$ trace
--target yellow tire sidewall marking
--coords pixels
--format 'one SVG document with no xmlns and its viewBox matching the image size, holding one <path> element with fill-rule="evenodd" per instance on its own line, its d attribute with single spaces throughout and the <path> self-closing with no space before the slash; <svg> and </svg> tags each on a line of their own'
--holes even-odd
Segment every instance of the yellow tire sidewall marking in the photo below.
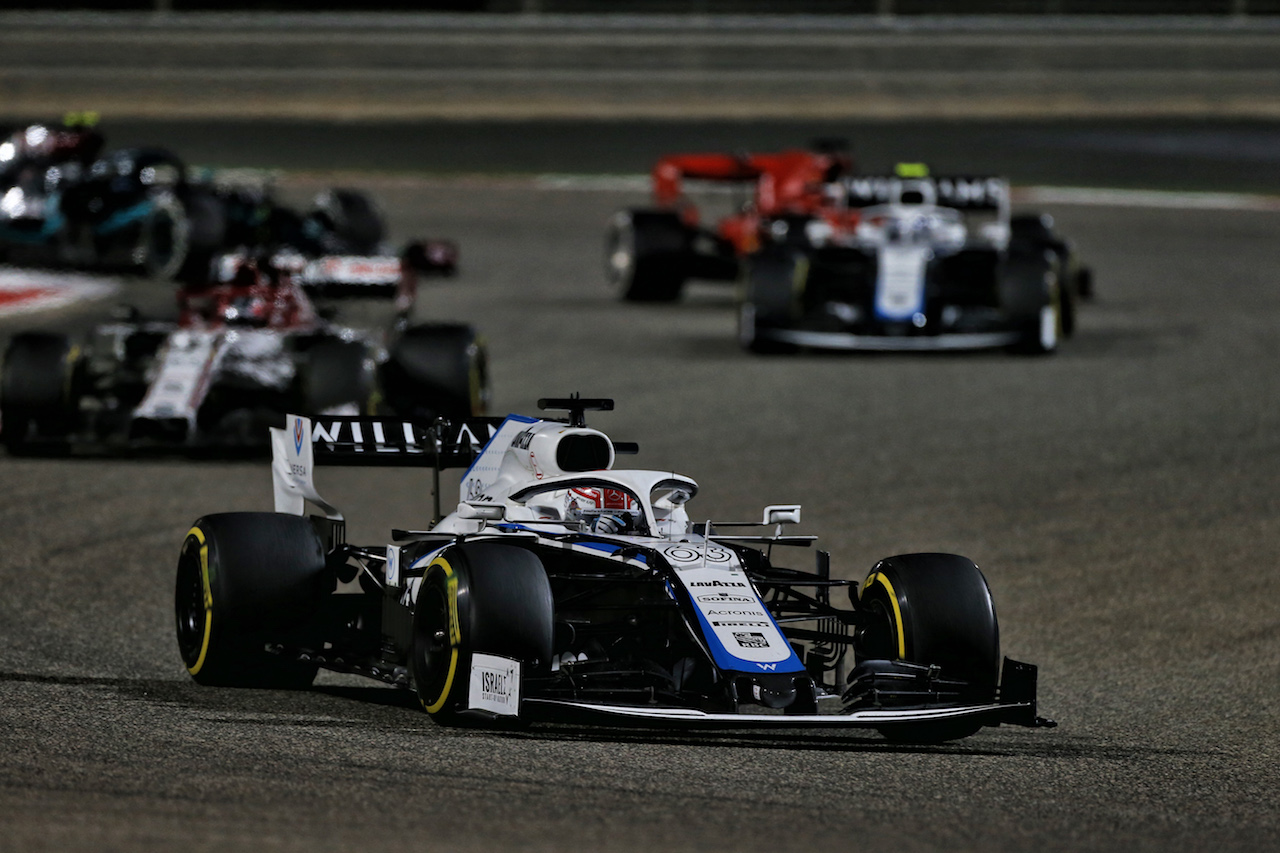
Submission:
<svg viewBox="0 0 1280 853">
<path fill-rule="evenodd" d="M 446 558 L 442 555 L 436 557 L 428 566 L 425 576 L 429 575 L 432 568 L 438 566 L 445 572 L 449 613 L 449 636 L 451 651 L 448 671 L 445 683 L 439 695 L 431 705 L 423 703 L 426 711 L 433 714 L 441 710 L 450 696 L 457 668 L 461 635 L 457 601 L 458 581 L 456 573 Z"/>
<path fill-rule="evenodd" d="M 897 595 L 892 583 L 884 573 L 876 572 L 866 578 L 863 588 L 864 592 L 878 582 L 884 587 L 892 607 L 897 641 L 898 659 L 905 660 L 906 656 L 905 645 L 905 632 Z"/>
<path fill-rule="evenodd" d="M 194 538 L 201 544 L 199 549 L 203 590 L 203 598 L 205 610 L 204 632 L 199 656 L 194 664 L 188 667 L 189 673 L 194 676 L 200 672 L 206 660 L 210 643 L 213 607 L 213 601 L 209 573 L 209 560 L 208 555 L 209 547 L 203 532 L 199 527 L 193 527 L 187 534 L 187 538 Z"/>
<path fill-rule="evenodd" d="M 803 255 L 797 262 L 793 271 L 792 288 L 792 304 L 791 308 L 793 316 L 798 316 L 802 311 L 802 300 L 806 289 L 810 266 L 809 258 Z"/>
</svg>

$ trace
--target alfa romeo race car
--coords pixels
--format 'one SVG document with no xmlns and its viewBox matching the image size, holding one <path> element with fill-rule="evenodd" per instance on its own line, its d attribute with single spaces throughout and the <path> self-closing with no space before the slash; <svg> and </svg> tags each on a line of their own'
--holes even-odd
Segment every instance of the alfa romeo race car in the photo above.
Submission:
<svg viewBox="0 0 1280 853">
<path fill-rule="evenodd" d="M 569 411 L 566 421 L 520 416 L 421 423 L 392 419 L 292 416 L 272 433 L 275 512 L 210 514 L 197 520 L 182 543 L 175 583 L 176 634 L 182 659 L 194 680 L 203 685 L 302 688 L 323 668 L 362 675 L 415 692 L 423 707 L 439 724 L 561 722 L 630 726 L 735 727 L 833 726 L 877 729 L 890 739 L 921 742 L 949 741 L 995 725 L 1050 726 L 1036 710 L 1036 666 L 1000 658 L 996 615 L 986 580 L 973 561 L 947 554 L 906 554 L 879 561 L 861 583 L 832 577 L 827 553 L 817 550 L 807 571 L 775 564 L 778 552 L 811 545 L 814 537 L 783 534 L 783 526 L 800 521 L 799 505 L 767 505 L 758 524 L 692 522 L 696 481 L 669 470 L 616 470 L 616 455 L 638 450 L 585 425 L 584 411 L 612 409 L 612 400 L 539 400 L 540 409 Z M 435 471 L 436 521 L 426 530 L 390 530 L 390 543 L 368 546 L 346 542 L 344 516 L 318 493 L 313 471 L 326 464 L 427 466 Z M 439 471 L 464 467 L 456 509 L 439 518 Z"/>
<path fill-rule="evenodd" d="M 224 173 L 190 170 L 179 157 L 160 147 L 136 147 L 102 152 L 103 136 L 88 124 L 33 125 L 16 132 L 0 145 L 0 258 L 12 263 L 136 271 L 159 278 L 179 278 L 199 284 L 207 278 L 211 260 L 234 249 L 266 254 L 286 250 L 314 258 L 322 256 L 407 257 L 423 273 L 451 274 L 457 267 L 457 246 L 448 240 L 420 240 L 397 252 L 385 245 L 385 226 L 375 205 L 366 195 L 351 189 L 329 189 L 318 194 L 309 210 L 300 213 L 278 202 L 264 180 L 234 181 Z"/>
<path fill-rule="evenodd" d="M 414 267 L 408 261 L 334 257 L 315 261 L 284 254 L 263 258 L 232 254 L 221 258 L 213 282 L 178 289 L 178 320 L 144 320 L 134 309 L 123 309 L 115 320 L 96 327 L 83 342 L 74 343 L 66 334 L 25 332 L 10 339 L 0 374 L 0 441 L 11 453 L 108 452 L 154 449 L 267 449 L 267 427 L 279 424 L 290 409 L 357 414 L 380 410 L 421 417 L 482 415 L 488 395 L 486 354 L 473 328 L 460 324 L 407 325 L 416 287 Z M 387 331 L 362 330 L 324 319 L 308 293 L 378 296 L 394 302 L 396 319 Z"/>
</svg>

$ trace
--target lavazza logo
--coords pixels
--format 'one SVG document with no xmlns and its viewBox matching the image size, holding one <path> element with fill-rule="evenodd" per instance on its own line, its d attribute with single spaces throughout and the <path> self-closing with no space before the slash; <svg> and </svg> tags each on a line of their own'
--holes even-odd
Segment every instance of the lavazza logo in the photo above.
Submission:
<svg viewBox="0 0 1280 853">
<path fill-rule="evenodd" d="M 741 588 L 749 586 L 746 582 L 730 581 L 724 581 L 717 580 L 713 581 L 695 581 L 688 585 L 692 587 L 737 587 Z"/>
</svg>

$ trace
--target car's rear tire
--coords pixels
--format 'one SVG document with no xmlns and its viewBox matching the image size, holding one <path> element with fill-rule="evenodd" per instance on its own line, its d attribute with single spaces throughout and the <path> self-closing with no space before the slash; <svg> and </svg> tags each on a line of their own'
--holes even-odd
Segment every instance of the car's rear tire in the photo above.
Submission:
<svg viewBox="0 0 1280 853">
<path fill-rule="evenodd" d="M 673 212 L 647 210 L 624 210 L 615 214 L 607 225 L 605 243 L 605 264 L 607 278 L 623 300 L 638 302 L 670 302 L 678 299 L 689 274 L 690 260 L 690 231 Z"/>
<path fill-rule="evenodd" d="M 333 584 L 319 536 L 308 519 L 286 514 L 245 512 L 209 515 L 198 520 L 186 536 L 179 558 L 175 586 L 176 633 L 181 658 L 195 682 L 209 686 L 302 689 L 312 684 L 318 665 L 268 651 L 268 644 L 304 642 L 307 625 Z"/>
<path fill-rule="evenodd" d="M 938 665 L 942 677 L 962 680 L 969 685 L 968 697 L 976 703 L 995 701 L 1000 667 L 998 622 L 987 582 L 978 568 L 970 559 L 950 554 L 923 553 L 896 556 L 880 561 L 870 572 L 860 590 L 857 604 L 859 625 L 858 660 L 897 660 L 927 666 Z M 965 737 L 979 730 L 982 724 L 963 719 L 883 727 L 880 732 L 891 741 L 933 743 Z"/>
<path fill-rule="evenodd" d="M 380 367 L 381 390 L 385 403 L 395 412 L 404 416 L 460 418 L 482 415 L 486 411 L 489 391 L 486 349 L 472 327 L 458 324 L 410 326 L 390 347 L 388 360 Z"/>
<path fill-rule="evenodd" d="M 1011 256 L 1002 275 L 1000 285 L 1001 306 L 1018 334 L 1018 340 L 1009 348 L 1015 352 L 1032 355 L 1045 355 L 1054 353 L 1065 336 L 1064 301 L 1069 299 L 1061 286 L 1056 259 L 1051 252 L 1045 252 Z"/>
<path fill-rule="evenodd" d="M 0 441 L 12 455 L 41 451 L 54 452 L 65 449 L 68 438 L 75 427 L 77 399 L 76 378 L 78 354 L 66 335 L 38 332 L 16 334 L 6 348 L 0 380 Z"/>
<path fill-rule="evenodd" d="M 367 347 L 359 341 L 348 341 L 326 338 L 317 341 L 307 350 L 305 364 L 300 377 L 304 412 L 311 414 L 317 414 L 342 407 L 354 406 L 358 415 L 368 413 L 374 386 L 374 371 Z"/>
<path fill-rule="evenodd" d="M 472 655 L 479 652 L 520 660 L 527 669 L 542 666 L 550 661 L 553 632 L 553 602 L 549 581 L 540 560 L 530 551 L 503 543 L 470 541 L 450 548 L 433 558 L 421 582 L 415 606 L 410 667 L 418 697 L 424 709 L 440 724 L 454 725 L 478 718 L 467 710 Z"/>
</svg>

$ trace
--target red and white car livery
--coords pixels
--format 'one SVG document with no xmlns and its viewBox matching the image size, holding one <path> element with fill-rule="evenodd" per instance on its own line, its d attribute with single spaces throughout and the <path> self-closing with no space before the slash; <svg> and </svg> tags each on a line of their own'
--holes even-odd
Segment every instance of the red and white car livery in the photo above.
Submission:
<svg viewBox="0 0 1280 853">
<path fill-rule="evenodd" d="M 405 260 L 362 259 L 355 267 L 341 258 L 307 259 L 291 252 L 262 258 L 241 254 L 225 255 L 212 264 L 213 279 L 177 289 L 177 320 L 143 320 L 134 310 L 124 309 L 114 321 L 97 326 L 82 343 L 61 334 L 34 332 L 15 335 L 6 351 L 0 388 L 0 441 L 13 453 L 35 453 L 80 448 L 96 451 L 266 447 L 266 430 L 292 409 L 353 415 L 371 412 L 374 406 L 406 415 L 464 417 L 483 413 L 487 394 L 486 355 L 474 329 L 462 324 L 406 324 L 415 293 L 416 270 Z M 385 329 L 360 329 L 326 319 L 311 300 L 314 292 L 347 297 L 353 294 L 384 299 L 394 306 Z"/>
</svg>

